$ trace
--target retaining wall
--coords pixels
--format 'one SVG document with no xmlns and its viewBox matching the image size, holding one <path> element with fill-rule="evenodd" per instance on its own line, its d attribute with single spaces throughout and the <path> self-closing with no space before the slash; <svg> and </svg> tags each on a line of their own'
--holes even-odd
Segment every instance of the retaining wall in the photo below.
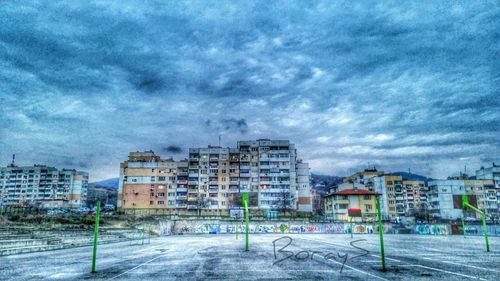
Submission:
<svg viewBox="0 0 500 281">
<path fill-rule="evenodd" d="M 162 220 L 157 224 L 148 226 L 150 230 L 162 236 L 174 234 L 214 234 L 235 233 L 238 227 L 238 232 L 242 233 L 246 230 L 244 223 L 212 220 Z M 351 223 L 303 223 L 297 222 L 275 221 L 270 222 L 262 221 L 255 222 L 249 221 L 249 233 L 326 233 L 335 234 L 350 233 L 351 229 Z M 452 227 L 448 224 L 420 224 L 410 227 L 406 227 L 390 223 L 384 223 L 383 229 L 384 233 L 391 234 L 443 235 L 457 234 L 452 232 Z M 365 234 L 378 233 L 378 225 L 375 223 L 352 223 L 352 230 L 354 234 Z M 468 225 L 466 228 L 466 235 L 482 235 L 482 225 Z M 500 236 L 500 226 L 488 225 L 488 232 L 490 236 Z"/>
</svg>

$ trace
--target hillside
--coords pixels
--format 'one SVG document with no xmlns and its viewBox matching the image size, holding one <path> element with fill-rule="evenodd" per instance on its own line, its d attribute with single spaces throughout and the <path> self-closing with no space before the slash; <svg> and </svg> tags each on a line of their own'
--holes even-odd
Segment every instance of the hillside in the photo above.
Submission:
<svg viewBox="0 0 500 281">
<path fill-rule="evenodd" d="M 118 188 L 118 186 L 119 178 L 112 178 L 92 183 L 89 183 L 89 188 L 101 188 L 117 190 Z"/>
<path fill-rule="evenodd" d="M 391 173 L 391 175 L 396 175 L 401 176 L 404 178 L 402 179 L 411 180 L 420 180 L 426 182 L 433 180 L 432 178 L 428 178 L 428 177 L 416 174 L 405 172 L 393 172 L 395 173 Z"/>
</svg>

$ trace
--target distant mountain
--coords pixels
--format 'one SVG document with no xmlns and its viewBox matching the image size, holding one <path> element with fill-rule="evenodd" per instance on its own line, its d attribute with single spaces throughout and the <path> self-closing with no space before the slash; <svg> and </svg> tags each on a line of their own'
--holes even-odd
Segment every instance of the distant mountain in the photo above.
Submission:
<svg viewBox="0 0 500 281">
<path fill-rule="evenodd" d="M 330 188 L 337 184 L 342 182 L 344 177 L 325 175 L 320 175 L 312 173 L 311 176 L 311 180 L 313 188 L 327 192 L 329 192 Z"/>
<path fill-rule="evenodd" d="M 119 178 L 111 178 L 109 179 L 104 180 L 97 182 L 89 183 L 89 188 L 97 188 L 114 189 L 114 190 L 118 189 L 118 186 Z"/>
<path fill-rule="evenodd" d="M 416 174 L 405 172 L 395 172 L 390 174 L 393 175 L 401 176 L 404 178 L 402 179 L 411 180 L 420 180 L 426 182 L 433 180 L 432 178 L 428 178 L 428 177 Z"/>
</svg>

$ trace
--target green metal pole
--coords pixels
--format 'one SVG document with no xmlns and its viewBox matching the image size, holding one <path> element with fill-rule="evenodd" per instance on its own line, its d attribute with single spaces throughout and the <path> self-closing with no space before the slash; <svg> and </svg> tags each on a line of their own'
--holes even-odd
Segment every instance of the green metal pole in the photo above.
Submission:
<svg viewBox="0 0 500 281">
<path fill-rule="evenodd" d="M 350 225 L 351 239 L 353 238 L 353 226 L 352 217 L 350 217 Z"/>
<path fill-rule="evenodd" d="M 484 212 L 481 214 L 482 216 L 483 232 L 484 234 L 486 246 L 487 252 L 490 252 L 490 248 L 489 243 L 487 231 L 486 220 L 486 215 Z"/>
<path fill-rule="evenodd" d="M 96 271 L 96 257 L 97 251 L 98 235 L 99 229 L 100 209 L 100 201 L 97 201 L 96 208 L 95 226 L 94 233 L 93 251 L 92 266 L 92 273 L 95 273 Z"/>
<path fill-rule="evenodd" d="M 462 195 L 462 206 L 465 208 L 469 208 L 480 214 L 482 218 L 483 230 L 484 238 L 485 236 L 486 250 L 488 252 L 490 252 L 489 241 L 487 231 L 486 220 L 486 216 L 485 212 L 484 212 L 470 204 L 469 203 L 467 195 Z"/>
<path fill-rule="evenodd" d="M 244 200 L 245 212 L 245 219 L 246 223 L 245 236 L 246 241 L 245 242 L 245 251 L 249 251 L 249 238 L 248 240 L 249 222 L 248 205 L 248 201 L 246 200 Z"/>
<path fill-rule="evenodd" d="M 239 221 L 238 218 L 236 224 L 235 222 L 236 234 L 236 240 L 238 240 L 238 231 L 239 225 Z"/>
<path fill-rule="evenodd" d="M 376 198 L 376 203 L 378 218 L 379 231 L 381 254 L 382 271 L 387 271 L 385 263 L 384 240 L 383 242 L 383 227 L 381 213 L 381 208 L 378 196 Z"/>
<path fill-rule="evenodd" d="M 462 216 L 462 221 L 463 235 L 465 239 L 466 237 L 465 225 L 464 220 Z"/>
</svg>

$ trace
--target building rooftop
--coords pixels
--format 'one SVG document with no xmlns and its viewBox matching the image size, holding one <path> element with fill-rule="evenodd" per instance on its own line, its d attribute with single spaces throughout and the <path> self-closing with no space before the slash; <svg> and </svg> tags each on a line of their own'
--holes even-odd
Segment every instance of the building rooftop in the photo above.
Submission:
<svg viewBox="0 0 500 281">
<path fill-rule="evenodd" d="M 372 191 L 368 190 L 356 189 L 346 189 L 344 190 L 328 194 L 327 196 L 332 195 L 380 195 L 379 193 Z"/>
</svg>

